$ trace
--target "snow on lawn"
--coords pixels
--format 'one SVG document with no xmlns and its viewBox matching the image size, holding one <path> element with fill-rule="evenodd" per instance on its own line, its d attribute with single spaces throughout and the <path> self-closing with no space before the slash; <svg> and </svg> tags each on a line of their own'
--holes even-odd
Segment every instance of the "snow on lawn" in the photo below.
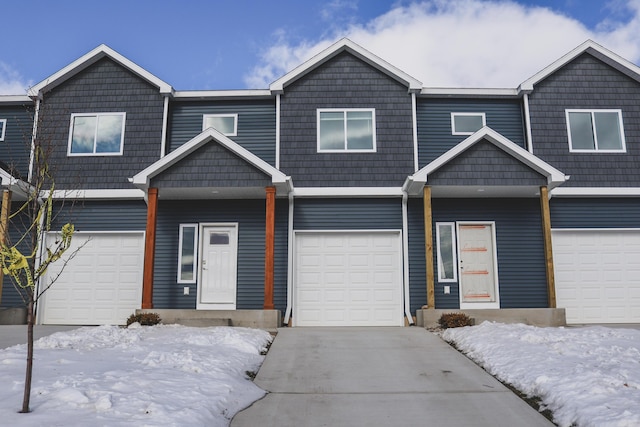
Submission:
<svg viewBox="0 0 640 427">
<path fill-rule="evenodd" d="M 444 330 L 442 336 L 445 340 L 454 343 L 465 354 L 493 375 L 528 395 L 541 397 L 543 407 L 551 410 L 556 423 L 561 426 L 640 426 L 640 330 L 602 327 L 566 328 L 542 328 L 518 324 L 504 324 L 485 322 L 477 326 Z"/>
<path fill-rule="evenodd" d="M 175 325 L 160 325 L 151 327 L 124 328 L 113 326 L 87 327 L 67 332 L 61 332 L 39 339 L 34 346 L 34 367 L 30 414 L 20 414 L 24 383 L 26 344 L 0 350 L 0 424 L 16 426 L 183 426 L 188 425 L 227 426 L 234 415 L 266 394 L 245 376 L 247 371 L 256 372 L 264 359 L 260 354 L 271 340 L 270 334 L 263 330 L 223 327 L 198 328 Z"/>
</svg>

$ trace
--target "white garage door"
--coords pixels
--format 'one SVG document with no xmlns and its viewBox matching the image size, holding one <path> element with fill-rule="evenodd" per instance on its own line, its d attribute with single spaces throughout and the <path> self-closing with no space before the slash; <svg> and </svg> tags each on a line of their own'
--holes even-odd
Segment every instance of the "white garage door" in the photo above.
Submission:
<svg viewBox="0 0 640 427">
<path fill-rule="evenodd" d="M 566 308 L 567 323 L 640 323 L 640 230 L 552 230 L 557 302 L 557 306 Z"/>
<path fill-rule="evenodd" d="M 63 270 L 61 275 L 44 296 L 41 324 L 93 325 L 110 324 L 124 324 L 129 316 L 141 306 L 143 261 L 144 253 L 144 233 L 78 233 L 74 234 L 71 247 L 65 255 L 69 254 L 75 249 L 84 244 Z M 49 268 L 46 279 L 50 279 L 59 273 L 63 263 L 59 261 Z M 50 240 L 56 236 L 49 235 Z"/>
<path fill-rule="evenodd" d="M 295 236 L 294 314 L 293 321 L 295 326 L 403 326 L 402 264 L 401 240 L 399 232 L 297 232 Z"/>
</svg>

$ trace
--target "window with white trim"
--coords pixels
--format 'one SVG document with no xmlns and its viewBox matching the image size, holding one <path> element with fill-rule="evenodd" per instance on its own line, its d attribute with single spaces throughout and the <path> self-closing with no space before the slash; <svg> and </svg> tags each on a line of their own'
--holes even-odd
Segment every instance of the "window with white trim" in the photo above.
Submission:
<svg viewBox="0 0 640 427">
<path fill-rule="evenodd" d="M 77 113 L 71 115 L 71 122 L 69 136 L 68 155 L 73 156 L 121 155 L 123 151 L 123 147 L 126 113 Z"/>
<path fill-rule="evenodd" d="M 578 110 L 566 109 L 566 117 L 570 151 L 573 152 L 625 152 L 626 150 L 622 117 L 622 112 L 618 109 Z"/>
<path fill-rule="evenodd" d="M 4 141 L 7 119 L 0 119 L 0 141 Z"/>
<path fill-rule="evenodd" d="M 317 152 L 376 152 L 375 120 L 375 109 L 317 109 Z"/>
<path fill-rule="evenodd" d="M 438 273 L 438 282 L 457 282 L 457 262 L 456 258 L 455 227 L 455 223 L 451 223 L 437 222 L 436 227 L 437 253 Z"/>
<path fill-rule="evenodd" d="M 213 128 L 226 136 L 237 136 L 237 124 L 238 114 L 204 114 L 203 117 L 203 131 L 209 128 Z"/>
<path fill-rule="evenodd" d="M 475 113 L 455 112 L 451 112 L 451 123 L 452 135 L 470 135 L 481 129 L 482 127 L 486 126 L 486 117 L 485 113 Z"/>
<path fill-rule="evenodd" d="M 196 283 L 197 250 L 198 234 L 198 224 L 181 224 L 179 228 L 179 242 L 177 283 Z"/>
</svg>

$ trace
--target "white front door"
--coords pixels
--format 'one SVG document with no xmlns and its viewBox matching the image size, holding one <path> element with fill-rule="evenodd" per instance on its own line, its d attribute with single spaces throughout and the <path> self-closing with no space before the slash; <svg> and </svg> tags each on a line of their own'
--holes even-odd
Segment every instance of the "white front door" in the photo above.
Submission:
<svg viewBox="0 0 640 427">
<path fill-rule="evenodd" d="M 460 281 L 460 307 L 469 309 L 474 308 L 499 308 L 498 287 L 494 223 L 458 223 L 458 242 Z"/>
<path fill-rule="evenodd" d="M 236 309 L 237 273 L 237 224 L 225 224 L 223 225 L 201 225 L 200 280 L 198 290 L 197 309 Z"/>
</svg>

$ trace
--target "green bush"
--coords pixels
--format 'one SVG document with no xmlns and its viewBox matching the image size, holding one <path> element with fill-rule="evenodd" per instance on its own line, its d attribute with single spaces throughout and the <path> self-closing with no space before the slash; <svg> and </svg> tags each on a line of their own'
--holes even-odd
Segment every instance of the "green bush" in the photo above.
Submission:
<svg viewBox="0 0 640 427">
<path fill-rule="evenodd" d="M 126 327 L 133 323 L 137 322 L 141 325 L 146 326 L 151 326 L 160 323 L 161 319 L 157 313 L 140 313 L 136 314 L 132 314 L 127 320 Z"/>
<path fill-rule="evenodd" d="M 439 325 L 444 329 L 468 326 L 474 326 L 474 320 L 464 313 L 445 313 L 441 315 L 438 321 Z"/>
</svg>

